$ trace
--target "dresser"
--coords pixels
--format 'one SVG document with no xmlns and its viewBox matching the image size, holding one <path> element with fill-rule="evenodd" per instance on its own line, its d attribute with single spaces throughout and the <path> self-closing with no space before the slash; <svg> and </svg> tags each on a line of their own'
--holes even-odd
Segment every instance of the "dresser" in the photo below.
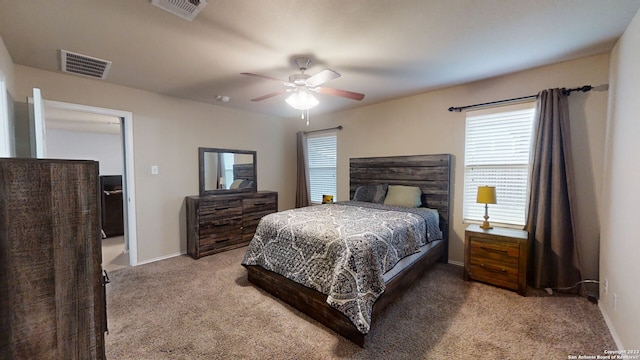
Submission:
<svg viewBox="0 0 640 360">
<path fill-rule="evenodd" d="M 101 250 L 98 163 L 93 161 L 14 159 L 0 159 L 0 252 L 0 337 L 0 359 L 104 359 L 104 333 L 106 329 L 106 306 L 101 264 Z"/>
<path fill-rule="evenodd" d="M 526 231 L 514 229 L 496 227 L 486 230 L 477 225 L 470 225 L 465 231 L 465 245 L 464 280 L 476 280 L 516 291 L 521 295 L 526 296 L 526 276 L 528 252 L 528 235 Z"/>
<path fill-rule="evenodd" d="M 187 253 L 195 259 L 216 253 L 244 246 L 250 242 L 256 230 L 258 223 L 263 216 L 278 211 L 278 193 L 271 191 L 258 191 L 256 192 L 244 192 L 231 194 L 198 196 L 190 196 L 186 198 L 187 226 Z"/>
</svg>

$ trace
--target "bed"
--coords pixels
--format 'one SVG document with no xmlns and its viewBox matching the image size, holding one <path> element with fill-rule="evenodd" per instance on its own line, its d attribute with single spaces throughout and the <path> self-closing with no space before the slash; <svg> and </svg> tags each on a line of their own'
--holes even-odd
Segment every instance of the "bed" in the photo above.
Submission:
<svg viewBox="0 0 640 360">
<path fill-rule="evenodd" d="M 261 222 L 243 260 L 243 265 L 247 268 L 249 281 L 291 305 L 362 347 L 377 316 L 433 264 L 438 261 L 447 262 L 449 217 L 450 154 L 441 154 L 350 159 L 350 198 L 356 200 L 289 210 L 266 216 Z M 413 191 L 412 199 L 418 197 L 415 205 L 405 205 L 407 191 Z M 380 188 L 385 190 L 381 201 Z"/>
</svg>

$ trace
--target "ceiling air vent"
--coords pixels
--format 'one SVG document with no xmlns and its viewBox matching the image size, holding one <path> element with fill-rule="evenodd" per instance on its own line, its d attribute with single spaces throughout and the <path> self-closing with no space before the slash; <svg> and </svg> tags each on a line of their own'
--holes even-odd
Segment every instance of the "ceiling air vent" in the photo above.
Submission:
<svg viewBox="0 0 640 360">
<path fill-rule="evenodd" d="M 61 69 L 63 72 L 81 75 L 99 79 L 105 79 L 112 62 L 76 53 L 70 52 L 65 50 L 61 50 Z"/>
<path fill-rule="evenodd" d="M 196 16 L 207 4 L 206 0 L 151 0 L 152 4 L 162 9 L 180 17 L 189 21 L 192 21 Z"/>
</svg>

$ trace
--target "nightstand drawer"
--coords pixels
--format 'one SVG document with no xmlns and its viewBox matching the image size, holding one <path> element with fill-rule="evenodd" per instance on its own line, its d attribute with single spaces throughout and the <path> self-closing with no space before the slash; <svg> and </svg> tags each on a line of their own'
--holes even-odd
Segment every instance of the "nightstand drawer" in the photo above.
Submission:
<svg viewBox="0 0 640 360">
<path fill-rule="evenodd" d="M 470 258 L 482 261 L 502 264 L 510 266 L 517 266 L 519 259 L 519 247 L 517 243 L 508 243 L 470 237 Z"/>
<path fill-rule="evenodd" d="M 469 276 L 473 279 L 491 283 L 512 289 L 518 287 L 518 267 L 507 267 L 494 264 L 479 263 L 475 264 L 472 263 L 469 267 Z"/>
</svg>

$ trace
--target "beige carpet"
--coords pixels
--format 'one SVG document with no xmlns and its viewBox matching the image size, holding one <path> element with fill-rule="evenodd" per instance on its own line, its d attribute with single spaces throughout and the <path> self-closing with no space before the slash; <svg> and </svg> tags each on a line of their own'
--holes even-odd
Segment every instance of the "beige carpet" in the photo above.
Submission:
<svg viewBox="0 0 640 360">
<path fill-rule="evenodd" d="M 118 236 L 107 238 L 101 240 L 102 250 L 102 267 L 110 274 L 112 271 L 124 268 L 129 267 L 129 254 L 124 251 L 124 236 Z"/>
<path fill-rule="evenodd" d="M 615 346 L 597 306 L 583 298 L 564 296 L 549 296 L 542 292 L 535 292 L 526 297 L 487 285 L 462 281 L 462 268 L 438 263 L 408 292 L 374 322 L 371 337 L 362 349 L 249 283 L 240 262 L 246 247 L 197 260 L 182 256 L 145 265 L 117 270 L 110 273 L 112 283 L 108 285 L 108 318 L 110 331 L 106 338 L 107 359 L 332 359 L 343 358 L 366 359 L 567 359 L 568 355 L 596 355 Z"/>
</svg>

